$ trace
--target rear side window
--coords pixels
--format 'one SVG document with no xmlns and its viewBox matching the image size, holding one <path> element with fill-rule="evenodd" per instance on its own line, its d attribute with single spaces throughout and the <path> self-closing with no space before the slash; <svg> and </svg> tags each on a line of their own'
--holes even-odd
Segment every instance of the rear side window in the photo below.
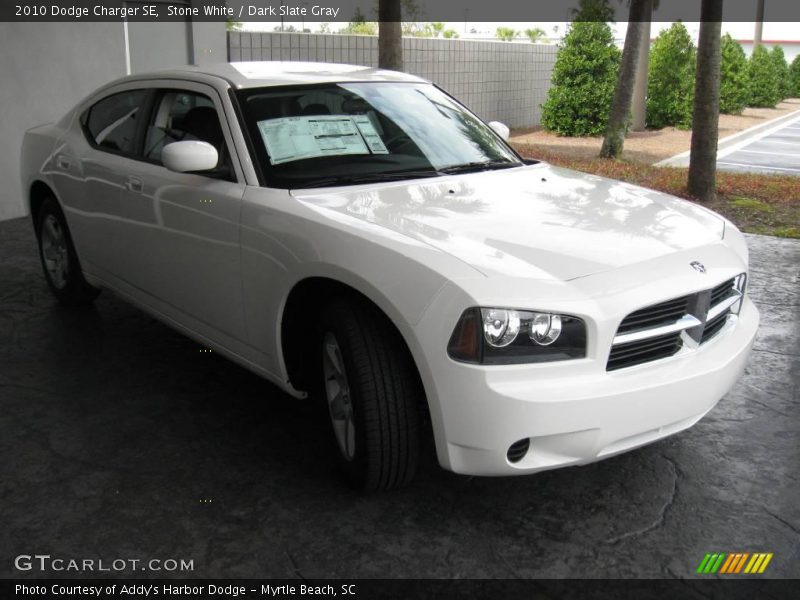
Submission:
<svg viewBox="0 0 800 600">
<path fill-rule="evenodd" d="M 92 106 L 85 117 L 85 126 L 87 135 L 94 144 L 100 148 L 115 152 L 130 154 L 134 153 L 135 149 L 136 135 L 138 124 L 142 117 L 142 112 L 146 94 L 146 90 L 135 90 L 118 93 L 105 98 Z"/>
</svg>

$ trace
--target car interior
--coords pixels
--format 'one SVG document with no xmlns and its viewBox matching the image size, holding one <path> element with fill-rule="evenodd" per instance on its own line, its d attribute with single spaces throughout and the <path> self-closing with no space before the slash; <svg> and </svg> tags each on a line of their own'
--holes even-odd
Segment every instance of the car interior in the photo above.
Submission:
<svg viewBox="0 0 800 600">
<path fill-rule="evenodd" d="M 227 164 L 230 173 L 229 157 L 218 115 L 212 101 L 204 95 L 190 92 L 166 91 L 159 97 L 145 136 L 144 157 L 149 160 L 159 162 L 164 146 L 177 141 L 194 140 L 206 142 L 214 146 L 220 157 L 217 168 L 223 170 Z"/>
</svg>

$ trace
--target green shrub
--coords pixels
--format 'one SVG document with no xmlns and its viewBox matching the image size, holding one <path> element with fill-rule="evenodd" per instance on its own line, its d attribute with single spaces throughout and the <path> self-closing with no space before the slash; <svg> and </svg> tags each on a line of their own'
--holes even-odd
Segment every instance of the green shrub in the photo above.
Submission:
<svg viewBox="0 0 800 600">
<path fill-rule="evenodd" d="M 544 39 L 546 37 L 546 33 L 543 29 L 536 27 L 538 28 L 529 28 L 524 30 L 524 34 L 528 37 L 531 43 L 537 43 L 540 39 Z"/>
<path fill-rule="evenodd" d="M 789 97 L 800 97 L 800 54 L 794 58 L 794 59 L 790 66 L 789 79 Z"/>
<path fill-rule="evenodd" d="M 579 0 L 577 8 L 572 8 L 569 12 L 573 18 L 573 22 L 578 22 L 582 21 L 589 22 L 613 22 L 615 14 L 613 9 L 609 4 L 609 0 Z"/>
<path fill-rule="evenodd" d="M 772 48 L 770 55 L 778 85 L 780 100 L 789 97 L 789 69 L 782 46 L 777 45 Z"/>
<path fill-rule="evenodd" d="M 674 126 L 687 129 L 691 126 L 696 63 L 696 49 L 685 26 L 679 21 L 660 34 L 653 43 L 650 55 L 650 65 L 648 79 L 647 122 L 650 127 L 659 128 L 667 126 Z"/>
<path fill-rule="evenodd" d="M 587 21 L 576 21 L 571 24 L 557 55 L 547 99 L 542 108 L 542 125 L 548 130 L 567 136 L 586 136 L 603 134 L 606 127 L 620 60 L 620 51 L 615 45 L 611 29 L 605 22 Z"/>
<path fill-rule="evenodd" d="M 762 45 L 757 45 L 748 63 L 749 81 L 749 106 L 773 108 L 780 100 L 781 94 L 772 57 L 769 51 Z"/>
<path fill-rule="evenodd" d="M 495 36 L 496 37 L 503 41 L 512 41 L 518 34 L 518 32 L 512 28 L 506 27 L 497 27 L 496 31 Z"/>
<path fill-rule="evenodd" d="M 739 114 L 747 107 L 749 98 L 748 81 L 748 67 L 746 55 L 741 45 L 726 33 L 721 40 L 721 70 L 720 93 L 720 112 L 727 114 Z"/>
</svg>

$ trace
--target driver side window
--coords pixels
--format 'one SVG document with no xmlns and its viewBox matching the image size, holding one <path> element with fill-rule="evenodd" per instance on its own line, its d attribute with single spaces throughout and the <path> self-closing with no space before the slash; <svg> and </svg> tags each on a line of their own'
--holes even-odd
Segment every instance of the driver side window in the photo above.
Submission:
<svg viewBox="0 0 800 600">
<path fill-rule="evenodd" d="M 206 142 L 215 147 L 219 155 L 219 161 L 215 170 L 220 171 L 216 176 L 226 175 L 225 179 L 233 179 L 233 172 L 218 113 L 211 99 L 200 93 L 176 90 L 164 90 L 159 94 L 146 130 L 143 155 L 146 160 L 161 164 L 161 155 L 164 147 L 173 142 L 194 140 Z"/>
</svg>

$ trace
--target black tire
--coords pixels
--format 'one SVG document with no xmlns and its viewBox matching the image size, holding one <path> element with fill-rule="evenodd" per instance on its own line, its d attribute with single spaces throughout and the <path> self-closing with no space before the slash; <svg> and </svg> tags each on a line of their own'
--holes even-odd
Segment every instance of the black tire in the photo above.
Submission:
<svg viewBox="0 0 800 600">
<path fill-rule="evenodd" d="M 320 369 L 320 397 L 326 411 L 338 463 L 351 486 L 362 491 L 375 491 L 399 488 L 409 483 L 415 475 L 419 457 L 419 424 L 418 409 L 423 393 L 415 366 L 398 333 L 382 314 L 365 302 L 349 299 L 338 299 L 328 304 L 323 311 L 320 330 L 318 352 L 323 364 Z M 326 389 L 329 380 L 326 375 L 323 353 L 327 351 L 326 341 L 331 335 L 338 344 L 346 373 L 355 431 L 353 457 L 348 457 L 336 437 L 334 422 Z"/>
<path fill-rule="evenodd" d="M 54 198 L 46 198 L 41 205 L 37 218 L 36 229 L 40 258 L 44 274 L 50 289 L 59 302 L 66 306 L 77 306 L 90 304 L 100 292 L 85 281 L 66 221 L 60 207 Z M 55 242 L 56 237 L 50 231 L 55 231 L 60 235 L 59 242 Z M 62 269 L 52 265 L 65 265 Z"/>
</svg>

